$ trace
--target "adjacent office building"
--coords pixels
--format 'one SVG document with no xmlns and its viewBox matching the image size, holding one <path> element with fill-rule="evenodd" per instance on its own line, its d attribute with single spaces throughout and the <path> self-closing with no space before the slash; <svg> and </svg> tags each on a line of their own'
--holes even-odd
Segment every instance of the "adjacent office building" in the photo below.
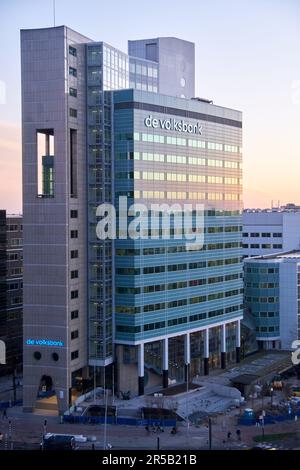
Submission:
<svg viewBox="0 0 300 470">
<path fill-rule="evenodd" d="M 12 214 L 8 214 L 6 218 L 6 279 L 7 291 L 6 295 L 7 325 L 6 336 L 7 334 L 7 362 L 10 367 L 14 368 L 21 367 L 22 363 L 23 339 L 23 326 L 22 322 L 23 318 L 23 219 L 21 215 Z"/>
<path fill-rule="evenodd" d="M 0 210 L 0 340 L 6 344 L 5 332 L 6 326 L 6 210 Z M 2 363 L 0 370 L 4 370 L 5 365 Z"/>
<path fill-rule="evenodd" d="M 1 367 L 0 372 L 4 373 L 9 372 L 22 365 L 22 306 L 23 274 L 23 249 L 22 216 L 18 215 L 7 215 L 5 210 L 0 211 L 1 221 L 1 256 L 0 254 L 2 279 L 1 284 L 1 302 L 0 339 L 5 342 L 6 348 L 6 364 Z"/>
<path fill-rule="evenodd" d="M 300 248 L 300 211 L 292 204 L 279 208 L 260 210 L 245 210 L 243 214 L 243 255 L 246 257 L 264 255 L 292 250 L 296 250 Z"/>
<path fill-rule="evenodd" d="M 117 390 L 143 394 L 147 387 L 168 385 L 170 380 L 183 381 L 196 374 L 207 374 L 210 367 L 225 367 L 227 361 L 239 360 L 243 292 L 242 269 L 242 117 L 239 111 L 216 106 L 206 100 L 194 99 L 194 44 L 174 38 L 162 38 L 129 42 L 128 55 L 102 42 L 95 42 L 63 26 L 36 30 L 25 30 L 21 32 L 22 70 L 24 245 L 24 410 L 33 410 L 39 387 L 45 386 L 56 391 L 59 410 L 64 411 L 72 401 L 72 390 L 78 378 L 96 374 L 97 384 L 116 383 Z M 120 197 L 127 199 L 128 207 L 132 204 L 193 204 L 191 233 L 204 232 L 204 244 L 192 251 L 188 249 L 185 239 L 176 237 L 182 229 L 172 222 L 169 238 L 164 237 L 165 224 L 159 218 L 158 227 L 141 228 L 142 236 L 135 240 L 122 232 L 114 239 L 99 239 L 96 232 L 98 222 L 97 207 L 106 201 L 115 205 L 118 222 L 120 218 Z M 204 204 L 204 227 L 196 226 L 195 203 Z M 128 218 L 132 222 L 133 214 L 129 209 Z"/>
<path fill-rule="evenodd" d="M 245 306 L 247 311 L 252 317 L 254 321 L 256 337 L 257 342 L 260 349 L 283 349 L 288 350 L 292 349 L 292 342 L 300 338 L 300 252 L 296 250 L 290 252 L 256 257 L 245 259 Z"/>
</svg>

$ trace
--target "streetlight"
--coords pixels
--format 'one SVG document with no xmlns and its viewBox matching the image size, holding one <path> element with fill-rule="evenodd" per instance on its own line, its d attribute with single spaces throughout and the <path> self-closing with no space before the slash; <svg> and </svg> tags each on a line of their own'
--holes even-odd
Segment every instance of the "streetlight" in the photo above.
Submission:
<svg viewBox="0 0 300 470">
<path fill-rule="evenodd" d="M 273 387 L 270 388 L 271 400 L 271 408 L 273 408 L 273 391 L 274 391 Z"/>
<path fill-rule="evenodd" d="M 186 394 L 187 392 L 186 401 L 186 412 L 187 430 L 187 436 L 189 432 L 189 426 L 188 409 L 188 401 L 189 383 L 189 372 L 188 368 L 189 364 L 187 363 L 185 364 L 186 370 L 186 377 L 187 383 Z"/>
</svg>

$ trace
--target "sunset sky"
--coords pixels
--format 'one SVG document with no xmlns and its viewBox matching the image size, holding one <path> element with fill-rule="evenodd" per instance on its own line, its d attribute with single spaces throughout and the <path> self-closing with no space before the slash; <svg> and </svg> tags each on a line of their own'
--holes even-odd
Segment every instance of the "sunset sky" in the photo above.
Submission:
<svg viewBox="0 0 300 470">
<path fill-rule="evenodd" d="M 300 0 L 163 0 L 115 0 L 111 2 L 103 0 L 56 0 L 56 25 L 64 24 L 95 40 L 103 40 L 122 50 L 127 52 L 127 39 L 133 39 L 163 36 L 175 36 L 196 43 L 196 95 L 212 99 L 216 104 L 235 108 L 243 112 L 244 125 L 244 197 L 245 207 L 269 207 L 272 199 L 275 203 L 300 202 Z M 0 209 L 6 209 L 10 212 L 21 212 L 21 115 L 20 82 L 20 29 L 53 26 L 53 0 L 0 0 L 0 200 Z"/>
</svg>

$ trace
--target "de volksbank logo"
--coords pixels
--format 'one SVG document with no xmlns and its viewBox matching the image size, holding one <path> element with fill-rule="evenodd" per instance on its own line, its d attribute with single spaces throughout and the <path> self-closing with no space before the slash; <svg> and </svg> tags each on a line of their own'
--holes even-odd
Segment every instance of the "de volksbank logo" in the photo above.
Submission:
<svg viewBox="0 0 300 470">
<path fill-rule="evenodd" d="M 202 135 L 202 126 L 198 122 L 194 124 L 187 122 L 183 119 L 179 120 L 177 118 L 161 119 L 155 118 L 151 115 L 150 115 L 144 119 L 144 123 L 146 127 L 150 127 L 155 129 L 158 128 L 165 130 L 172 131 L 176 131 L 181 133 L 198 134 Z"/>
<path fill-rule="evenodd" d="M 64 342 L 59 340 L 41 339 L 34 339 L 30 338 L 26 340 L 26 344 L 30 346 L 35 346 L 33 345 L 40 346 L 61 347 L 65 346 L 64 345 Z"/>
</svg>

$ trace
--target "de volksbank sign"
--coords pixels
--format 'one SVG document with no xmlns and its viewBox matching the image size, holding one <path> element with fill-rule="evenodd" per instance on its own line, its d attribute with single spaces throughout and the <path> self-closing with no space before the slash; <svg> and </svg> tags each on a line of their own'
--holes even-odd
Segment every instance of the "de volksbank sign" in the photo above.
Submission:
<svg viewBox="0 0 300 470">
<path fill-rule="evenodd" d="M 166 130 L 171 131 L 176 131 L 181 133 L 198 134 L 202 135 L 202 126 L 198 122 L 194 124 L 184 121 L 186 120 L 174 118 L 162 119 L 155 118 L 151 115 L 150 115 L 144 119 L 144 123 L 146 127 L 150 128 Z"/>
</svg>

